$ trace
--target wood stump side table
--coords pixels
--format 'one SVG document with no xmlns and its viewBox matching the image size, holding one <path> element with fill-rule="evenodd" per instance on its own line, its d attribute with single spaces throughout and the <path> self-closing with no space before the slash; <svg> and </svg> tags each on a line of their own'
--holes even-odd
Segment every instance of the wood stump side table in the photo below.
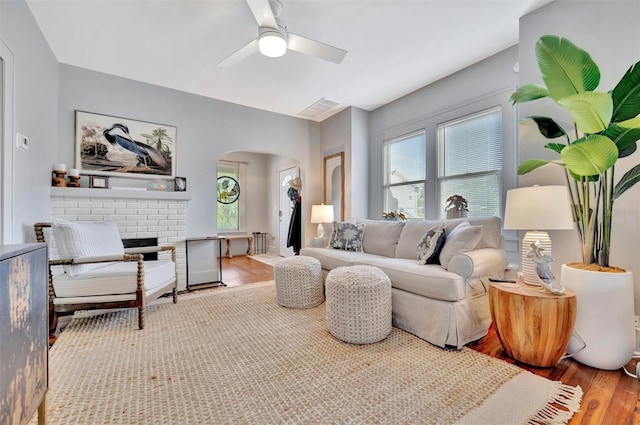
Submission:
<svg viewBox="0 0 640 425">
<path fill-rule="evenodd" d="M 496 282 L 491 282 L 489 289 L 489 299 L 491 316 L 496 329 L 497 335 L 507 355 L 517 360 L 530 365 L 540 367 L 554 367 L 564 354 L 574 326 L 576 310 L 576 301 L 575 294 L 567 289 L 564 295 L 555 295 L 536 287 L 520 283 L 513 286 L 509 286 Z"/>
</svg>

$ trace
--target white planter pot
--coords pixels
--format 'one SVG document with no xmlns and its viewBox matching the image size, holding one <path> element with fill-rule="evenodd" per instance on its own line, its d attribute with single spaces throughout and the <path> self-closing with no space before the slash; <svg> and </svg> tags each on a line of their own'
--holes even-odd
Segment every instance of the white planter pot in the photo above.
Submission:
<svg viewBox="0 0 640 425">
<path fill-rule="evenodd" d="M 619 369 L 629 362 L 633 356 L 635 345 L 633 276 L 631 272 L 619 273 L 608 273 L 582 270 L 562 265 L 561 280 L 563 286 L 575 292 L 577 307 L 574 335 L 570 341 L 567 350 L 579 362 L 599 369 L 612 370 Z"/>
</svg>

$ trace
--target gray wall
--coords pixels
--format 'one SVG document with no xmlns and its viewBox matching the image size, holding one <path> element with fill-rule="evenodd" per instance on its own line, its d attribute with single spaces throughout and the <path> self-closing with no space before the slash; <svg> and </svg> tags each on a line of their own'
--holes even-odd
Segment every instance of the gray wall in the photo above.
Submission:
<svg viewBox="0 0 640 425">
<path fill-rule="evenodd" d="M 345 185 L 345 205 L 344 218 L 355 217 L 364 218 L 368 216 L 367 199 L 369 187 L 368 176 L 369 165 L 368 160 L 368 140 L 369 136 L 368 129 L 368 122 L 369 112 L 354 107 L 350 107 L 323 121 L 320 125 L 323 157 L 332 154 L 344 151 Z M 322 175 L 320 175 L 320 185 L 322 182 Z"/>
<path fill-rule="evenodd" d="M 340 152 L 344 152 L 344 172 L 345 176 L 344 211 L 344 219 L 350 218 L 350 212 L 352 208 L 350 196 L 350 170 L 349 159 L 351 156 L 351 129 L 352 125 L 351 114 L 351 108 L 347 108 L 320 123 L 321 145 L 322 154 L 318 159 L 321 165 L 321 172 L 318 178 L 318 190 L 321 195 L 317 202 L 319 205 L 323 199 L 322 195 L 324 172 L 324 157 Z M 340 217 L 336 215 L 335 220 L 340 221 Z"/>
<path fill-rule="evenodd" d="M 57 157 L 58 162 L 72 163 L 74 152 L 74 110 L 81 110 L 177 126 L 177 175 L 187 177 L 188 190 L 193 196 L 187 207 L 187 234 L 192 236 L 216 234 L 215 212 L 217 207 L 215 190 L 211 189 L 215 183 L 217 163 L 224 153 L 241 151 L 275 155 L 285 151 L 287 156 L 298 161 L 302 169 L 310 168 L 312 145 L 318 143 L 313 128 L 317 123 L 233 104 L 67 65 L 60 65 L 59 141 Z M 246 198 L 248 209 L 254 211 L 264 210 L 263 195 Z M 137 179 L 123 179 L 118 185 L 137 184 Z M 264 227 L 266 223 L 262 219 L 255 225 Z M 253 228 L 254 224 L 248 221 L 247 228 Z"/>
<path fill-rule="evenodd" d="M 17 131 L 30 139 L 30 147 L 28 151 L 17 150 L 13 140 L 5 140 L 6 155 L 13 157 L 13 187 L 8 187 L 13 199 L 13 209 L 2 213 L 12 215 L 13 226 L 8 232 L 7 239 L 14 243 L 21 243 L 25 241 L 34 241 L 33 223 L 50 217 L 50 207 L 49 188 L 52 176 L 51 171 L 56 158 L 58 117 L 57 118 L 59 66 L 26 4 L 22 1 L 3 1 L 0 10 L 0 37 L 13 54 L 14 58 L 13 81 L 14 118 L 13 127 L 13 137 Z"/>
<path fill-rule="evenodd" d="M 437 218 L 440 213 L 437 209 L 437 175 L 436 126 L 440 123 L 467 115 L 497 105 L 503 105 L 503 169 L 505 189 L 515 186 L 515 162 L 517 147 L 515 132 L 515 117 L 508 100 L 516 85 L 517 74 L 512 70 L 518 59 L 518 51 L 515 45 L 495 55 L 375 110 L 369 116 L 369 192 L 368 202 L 369 214 L 372 219 L 381 217 L 383 205 L 382 193 L 383 177 L 383 141 L 424 129 L 427 137 L 427 172 L 426 207 L 425 214 L 427 218 Z"/>
</svg>

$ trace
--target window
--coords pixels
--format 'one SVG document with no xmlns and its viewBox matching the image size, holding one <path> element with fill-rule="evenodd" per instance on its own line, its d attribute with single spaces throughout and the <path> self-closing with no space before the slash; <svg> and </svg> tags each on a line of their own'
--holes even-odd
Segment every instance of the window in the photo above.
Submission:
<svg viewBox="0 0 640 425">
<path fill-rule="evenodd" d="M 469 217 L 501 216 L 500 209 L 502 186 L 502 111 L 499 106 L 470 116 L 438 125 L 438 177 L 439 211 L 443 216 L 447 197 L 458 193 L 468 200 Z"/>
<path fill-rule="evenodd" d="M 228 204 L 217 203 L 217 228 L 218 232 L 231 231 L 235 231 L 240 229 L 239 214 L 240 206 L 240 202 L 242 202 L 242 192 L 240 192 L 240 196 L 236 202 Z M 232 177 L 239 182 L 239 165 L 223 164 L 218 165 L 217 177 L 226 176 Z"/>
<path fill-rule="evenodd" d="M 421 131 L 384 142 L 384 212 L 401 212 L 408 218 L 425 218 L 425 212 L 426 152 L 426 136 L 425 131 Z"/>
</svg>

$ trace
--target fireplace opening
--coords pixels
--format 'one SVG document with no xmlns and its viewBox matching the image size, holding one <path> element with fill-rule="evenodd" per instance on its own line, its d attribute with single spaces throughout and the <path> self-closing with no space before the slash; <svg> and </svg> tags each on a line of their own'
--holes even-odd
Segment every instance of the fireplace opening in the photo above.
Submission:
<svg viewBox="0 0 640 425">
<path fill-rule="evenodd" d="M 158 246 L 158 238 L 156 237 L 154 238 L 130 238 L 122 239 L 123 244 L 125 248 L 133 248 L 153 246 Z M 158 260 L 158 255 L 157 251 L 152 253 L 147 253 L 143 254 L 143 258 L 145 261 Z"/>
</svg>

